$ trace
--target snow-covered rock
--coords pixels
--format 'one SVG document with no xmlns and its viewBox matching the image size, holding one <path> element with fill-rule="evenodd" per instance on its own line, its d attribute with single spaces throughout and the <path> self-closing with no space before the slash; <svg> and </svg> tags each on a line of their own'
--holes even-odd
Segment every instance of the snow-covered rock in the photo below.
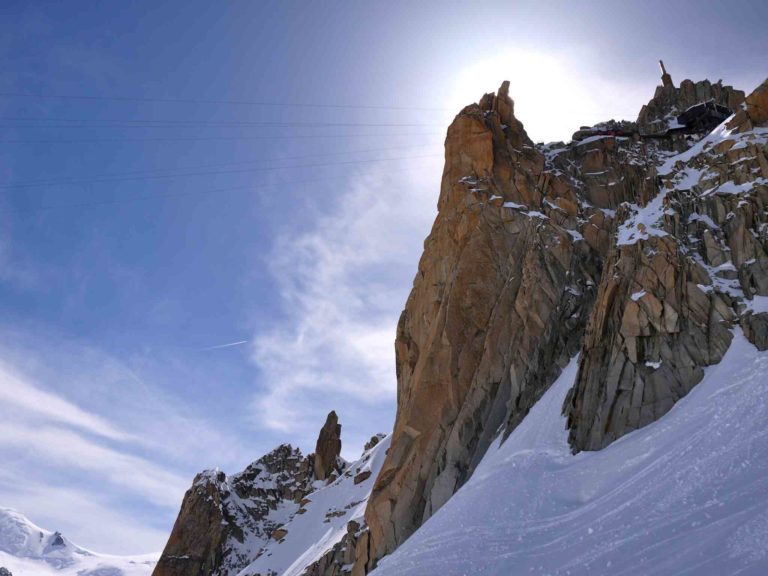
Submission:
<svg viewBox="0 0 768 576">
<path fill-rule="evenodd" d="M 272 538 L 281 538 L 283 527 L 300 509 L 303 499 L 316 488 L 314 476 L 312 455 L 304 457 L 299 449 L 285 443 L 251 464 L 243 471 L 230 477 L 220 470 L 207 470 L 197 475 L 184 497 L 179 514 L 155 572 L 155 576 L 233 576 L 257 557 L 260 549 Z"/>
<path fill-rule="evenodd" d="M 352 538 L 364 526 L 363 515 L 375 478 L 378 474 L 389 446 L 390 437 L 386 437 L 365 451 L 359 460 L 349 465 L 346 471 L 331 484 L 321 487 L 306 498 L 301 508 L 283 527 L 286 532 L 282 539 L 269 541 L 259 552 L 259 557 L 238 576 L 265 576 L 276 574 L 283 576 L 300 576 L 314 564 L 320 562 L 330 552 L 329 557 L 324 559 L 327 565 L 333 564 L 335 555 L 343 561 L 337 563 L 339 568 L 354 561 L 354 546 L 351 541 L 344 551 L 335 547 L 348 536 L 350 524 L 354 527 Z M 347 561 L 343 563 L 344 552 L 348 552 Z"/>
<path fill-rule="evenodd" d="M 0 565 L 15 576 L 150 576 L 158 556 L 154 554 L 127 557 L 103 555 L 85 549 L 73 543 L 58 532 L 52 532 L 36 525 L 19 512 L 5 508 L 0 508 Z"/>
<path fill-rule="evenodd" d="M 632 576 L 686 574 L 701 576 L 768 575 L 768 355 L 756 350 L 737 329 L 731 346 L 720 364 L 707 368 L 705 378 L 661 420 L 625 436 L 601 451 L 571 454 L 561 410 L 563 399 L 574 381 L 577 365 L 575 359 L 503 444 L 496 441 L 466 485 L 393 554 L 384 558 L 371 576 L 444 576 L 520 574 L 545 574 L 551 576 L 613 575 Z"/>
<path fill-rule="evenodd" d="M 359 460 L 350 464 L 339 457 L 341 428 L 335 413 L 331 412 L 319 435 L 317 446 L 322 462 L 317 466 L 317 452 L 304 457 L 298 448 L 282 445 L 254 462 L 241 472 L 230 476 L 219 470 L 207 470 L 197 475 L 184 498 L 178 518 L 153 576 L 213 576 L 301 574 L 315 562 L 335 563 L 338 550 L 362 528 L 362 518 L 369 495 L 390 442 L 382 434 L 372 437 Z M 349 552 L 354 551 L 354 542 L 350 541 Z M 353 532 L 349 534 L 349 526 L 357 526 Z"/>
</svg>

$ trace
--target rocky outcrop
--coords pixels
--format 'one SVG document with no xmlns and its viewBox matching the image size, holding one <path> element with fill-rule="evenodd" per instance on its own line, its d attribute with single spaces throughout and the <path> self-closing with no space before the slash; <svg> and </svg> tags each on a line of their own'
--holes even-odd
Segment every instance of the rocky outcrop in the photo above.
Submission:
<svg viewBox="0 0 768 576">
<path fill-rule="evenodd" d="M 331 411 L 328 415 L 325 423 L 320 432 L 316 445 L 314 460 L 314 473 L 317 480 L 325 480 L 330 478 L 332 474 L 340 472 L 341 468 L 339 461 L 342 446 L 341 441 L 341 426 L 338 422 L 338 418 L 335 412 Z"/>
<path fill-rule="evenodd" d="M 430 234 L 397 333 L 398 410 L 390 451 L 365 512 L 369 532 L 359 538 L 355 575 L 375 568 L 377 559 L 395 549 L 464 483 L 498 431 L 511 432 L 572 356 L 582 349 L 580 373 L 565 407 L 573 450 L 599 449 L 627 432 L 660 418 L 701 379 L 704 367 L 719 361 L 731 341 L 730 327 L 739 322 L 758 346 L 766 344 L 765 321 L 746 303 L 763 281 L 765 218 L 761 179 L 764 163 L 759 129 L 735 146 L 741 152 L 718 157 L 678 154 L 692 145 L 708 149 L 691 130 L 679 138 L 667 133 L 677 115 L 695 104 L 712 100 L 736 112 L 745 100 L 743 93 L 720 83 L 684 81 L 678 89 L 670 80 L 643 109 L 629 138 L 609 123 L 571 143 L 534 147 L 516 117 L 505 83 L 498 92 L 463 110 L 449 127 L 437 219 Z M 763 92 L 748 97 L 743 123 L 750 131 L 765 111 Z M 743 185 L 744 194 L 730 200 L 710 189 L 729 190 Z M 739 252 L 733 271 L 725 264 Z"/>
<path fill-rule="evenodd" d="M 358 544 L 367 532 L 363 517 L 366 502 L 371 490 L 374 478 L 378 473 L 389 445 L 389 438 L 377 434 L 369 442 L 359 460 L 348 464 L 343 472 L 331 482 L 316 483 L 316 490 L 301 502 L 301 509 L 284 524 L 279 538 L 274 538 L 261 549 L 257 559 L 241 572 L 238 576 L 271 576 L 283 574 L 309 574 L 319 576 L 337 576 L 349 572 L 357 557 Z"/>
<path fill-rule="evenodd" d="M 768 118 L 764 114 L 767 89 L 765 83 L 747 98 L 747 106 L 733 117 L 728 124 L 682 154 L 667 158 L 659 169 L 661 185 L 657 197 L 642 208 L 626 208 L 626 220 L 619 229 L 589 323 L 577 381 L 565 405 L 573 450 L 597 450 L 628 432 L 658 419 L 703 378 L 703 367 L 719 362 L 731 342 L 731 329 L 738 321 L 749 339 L 761 350 L 768 344 L 766 297 L 768 293 L 768 134 Z"/>
<path fill-rule="evenodd" d="M 687 79 L 681 82 L 678 88 L 671 82 L 657 87 L 654 96 L 648 104 L 643 106 L 637 118 L 637 124 L 641 134 L 659 134 L 665 132 L 676 125 L 675 120 L 677 116 L 698 103 L 711 102 L 727 107 L 734 112 L 738 111 L 745 98 L 745 93 L 728 85 L 723 85 L 721 79 L 714 83 L 707 80 L 697 82 Z"/>
<path fill-rule="evenodd" d="M 536 149 L 515 115 L 505 82 L 497 95 L 487 95 L 461 112 L 449 128 L 445 146 L 446 158 L 436 221 L 427 240 L 412 291 L 398 325 L 396 345 L 398 388 L 398 408 L 391 448 L 368 505 L 366 519 L 370 532 L 366 540 L 371 569 L 376 559 L 393 550 L 446 501 L 466 480 L 500 428 L 518 423 L 578 349 L 592 298 L 599 280 L 601 249 L 607 251 L 607 240 L 590 228 L 610 229 L 611 216 L 580 200 L 582 187 L 597 192 L 597 187 L 556 168 L 550 158 L 558 155 Z M 613 164 L 617 147 L 592 151 L 592 147 L 574 152 L 577 161 L 596 168 Z M 609 190 L 603 199 L 606 206 L 616 201 Z M 589 229 L 590 243 L 581 232 Z"/>
<path fill-rule="evenodd" d="M 288 445 L 281 445 L 273 451 L 251 464 L 240 473 L 228 478 L 221 470 L 206 471 L 196 476 L 192 486 L 185 495 L 180 512 L 166 546 L 153 574 L 155 576 L 223 576 L 234 575 L 254 559 L 262 543 L 279 534 L 280 525 L 269 517 L 278 507 L 293 504 L 292 508 L 298 509 L 298 503 L 313 490 L 312 459 L 303 457 L 299 450 Z"/>
<path fill-rule="evenodd" d="M 316 489 L 314 480 L 327 480 L 331 475 L 343 472 L 347 465 L 340 457 L 341 441 L 340 437 L 341 427 L 335 412 L 331 412 L 319 434 L 317 444 L 321 462 L 318 466 L 318 455 L 314 454 L 304 457 L 299 449 L 284 444 L 251 464 L 243 471 L 230 477 L 218 470 L 209 470 L 198 474 L 186 494 L 168 542 L 152 576 L 233 576 L 256 559 L 270 539 L 281 541 L 287 534 L 284 524 L 296 514 L 301 514 L 307 496 Z"/>
<path fill-rule="evenodd" d="M 745 106 L 737 111 L 734 117 L 729 121 L 728 126 L 730 129 L 737 130 L 742 133 L 748 132 L 760 127 L 764 127 L 768 119 L 768 78 L 745 99 Z"/>
<path fill-rule="evenodd" d="M 368 533 L 361 530 L 360 523 L 353 520 L 348 523 L 346 533 L 339 542 L 318 560 L 307 567 L 302 576 L 340 576 L 343 574 L 349 574 L 349 567 L 354 565 L 356 558 L 356 552 L 358 544 L 362 535 Z"/>
<path fill-rule="evenodd" d="M 673 239 L 665 237 L 616 249 L 607 263 L 607 269 L 612 272 L 601 285 L 596 306 L 589 325 L 580 364 L 579 378 L 568 408 L 572 444 L 576 449 L 597 450 L 629 431 L 646 425 L 661 417 L 703 377 L 703 367 L 720 361 L 731 340 L 729 328 L 733 316 L 728 305 L 715 294 L 707 294 L 698 287 L 708 282 L 706 272 L 682 255 Z"/>
</svg>

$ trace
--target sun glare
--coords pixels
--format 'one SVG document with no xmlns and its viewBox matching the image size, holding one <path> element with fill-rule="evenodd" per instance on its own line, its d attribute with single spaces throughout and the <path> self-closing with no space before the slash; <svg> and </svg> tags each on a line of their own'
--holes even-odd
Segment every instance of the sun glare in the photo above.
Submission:
<svg viewBox="0 0 768 576">
<path fill-rule="evenodd" d="M 596 86 L 597 82 L 589 80 L 589 75 L 567 56 L 530 51 L 511 50 L 490 58 L 467 65 L 456 75 L 448 106 L 455 111 L 472 102 L 477 102 L 484 92 L 496 91 L 504 79 L 510 81 L 510 97 L 514 100 L 516 117 L 522 122 L 532 140 L 546 142 L 560 140 L 567 141 L 580 125 L 603 118 L 599 115 L 599 90 L 589 88 Z"/>
</svg>

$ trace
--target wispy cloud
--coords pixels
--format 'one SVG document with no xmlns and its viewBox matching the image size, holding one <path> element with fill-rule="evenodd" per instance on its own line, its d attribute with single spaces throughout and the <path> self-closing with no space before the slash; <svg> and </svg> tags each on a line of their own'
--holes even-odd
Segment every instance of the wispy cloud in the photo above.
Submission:
<svg viewBox="0 0 768 576">
<path fill-rule="evenodd" d="M 135 436 L 118 430 L 103 418 L 83 410 L 74 404 L 56 395 L 36 387 L 18 374 L 7 363 L 0 360 L 0 403 L 12 414 L 23 414 L 34 419 L 73 426 L 88 432 L 114 440 L 128 441 L 135 440 Z"/>
<path fill-rule="evenodd" d="M 202 351 L 216 350 L 226 348 L 238 346 L 246 344 L 250 342 L 249 340 L 242 340 L 240 341 L 236 341 L 234 342 L 217 345 L 206 347 L 199 349 Z"/>
<path fill-rule="evenodd" d="M 13 507 L 43 528 L 60 531 L 80 546 L 87 542 L 99 544 L 108 538 L 110 543 L 109 551 L 115 554 L 129 554 L 159 552 L 167 536 L 167 527 L 147 517 L 135 517 L 124 514 L 116 504 L 97 491 L 75 488 L 59 487 L 48 482 L 42 483 L 30 480 L 21 483 L 13 470 L 2 468 L 0 472 L 0 488 L 6 500 L 13 503 Z M 96 552 L 104 552 L 107 548 L 96 548 Z"/>
<path fill-rule="evenodd" d="M 205 466 L 231 465 L 234 461 L 259 455 L 243 447 L 238 438 L 195 414 L 182 399 L 149 385 L 124 364 L 92 347 L 48 337 L 39 329 L 34 331 L 0 331 L 0 457 L 4 461 L 0 478 L 0 505 L 14 507 L 48 528 L 64 530 L 73 541 L 105 553 L 139 553 L 162 549 L 184 493 L 196 471 Z"/>
<path fill-rule="evenodd" d="M 441 165 L 440 159 L 408 161 L 400 172 L 374 169 L 358 172 L 338 193 L 330 206 L 319 209 L 310 229 L 286 228 L 278 238 L 270 256 L 270 268 L 279 290 L 287 320 L 256 333 L 253 356 L 262 374 L 263 389 L 258 389 L 253 401 L 259 425 L 297 434 L 309 444 L 328 410 L 336 409 L 345 427 L 345 453 L 355 457 L 364 436 L 391 428 L 394 414 L 395 382 L 394 343 L 396 324 L 416 268 L 419 249 L 434 216 Z"/>
</svg>

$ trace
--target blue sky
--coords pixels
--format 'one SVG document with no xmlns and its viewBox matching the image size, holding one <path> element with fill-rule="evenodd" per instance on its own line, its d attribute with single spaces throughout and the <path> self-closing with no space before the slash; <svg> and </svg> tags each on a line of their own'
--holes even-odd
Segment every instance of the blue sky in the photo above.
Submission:
<svg viewBox="0 0 768 576">
<path fill-rule="evenodd" d="M 162 548 L 183 494 L 197 470 L 216 466 L 233 473 L 280 442 L 292 442 L 309 451 L 329 409 L 341 414 L 345 457 L 354 458 L 371 433 L 391 430 L 395 404 L 393 335 L 436 209 L 444 132 L 454 113 L 509 78 L 518 116 L 535 140 L 567 139 L 578 126 L 612 118 L 634 118 L 658 82 L 657 58 L 664 58 L 674 79 L 710 77 L 750 90 L 766 77 L 768 7 L 760 2 L 385 2 L 187 2 L 6 2 L 0 6 L 0 286 L 0 505 L 15 507 L 43 526 L 64 531 L 76 542 L 106 553 L 138 553 Z"/>
</svg>

